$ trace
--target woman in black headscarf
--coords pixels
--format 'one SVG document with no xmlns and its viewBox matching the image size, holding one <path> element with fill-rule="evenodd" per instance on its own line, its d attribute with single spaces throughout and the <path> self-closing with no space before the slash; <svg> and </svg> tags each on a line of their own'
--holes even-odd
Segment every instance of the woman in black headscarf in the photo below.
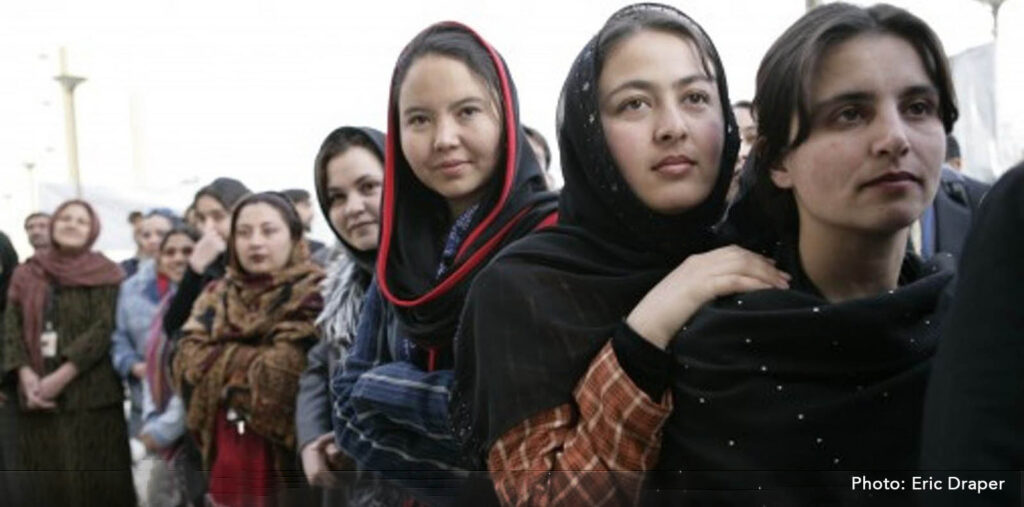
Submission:
<svg viewBox="0 0 1024 507">
<path fill-rule="evenodd" d="M 634 501 L 644 471 L 655 464 L 661 427 L 673 405 L 666 391 L 671 358 L 664 349 L 672 334 L 700 304 L 716 295 L 786 284 L 784 276 L 758 255 L 732 246 L 710 251 L 717 243 L 710 228 L 721 216 L 739 141 L 728 98 L 724 70 L 710 39 L 694 21 L 669 6 L 639 3 L 616 12 L 578 56 L 565 83 L 560 103 L 558 136 L 566 184 L 561 193 L 559 226 L 532 235 L 504 251 L 474 282 L 459 333 L 453 418 L 468 454 L 487 461 L 500 499 L 507 504 L 590 504 L 610 499 L 616 504 Z"/>
<path fill-rule="evenodd" d="M 904 10 L 883 4 L 868 8 L 832 3 L 810 12 L 792 25 L 770 48 L 759 67 L 754 105 L 760 136 L 753 153 L 753 186 L 729 214 L 741 241 L 758 246 L 792 276 L 791 291 L 763 291 L 719 300 L 700 311 L 672 343 L 674 413 L 665 426 L 657 485 L 665 501 L 832 505 L 847 502 L 908 502 L 902 493 L 870 491 L 862 479 L 900 479 L 910 491 L 910 478 L 890 472 L 917 468 L 923 394 L 944 313 L 943 295 L 953 275 L 948 256 L 938 256 L 926 263 L 907 249 L 910 227 L 930 204 L 937 190 L 946 136 L 958 115 L 944 52 L 936 35 L 925 23 Z"/>
<path fill-rule="evenodd" d="M 333 378 L 335 431 L 339 445 L 362 469 L 383 472 L 386 476 L 401 480 L 398 472 L 417 472 L 415 479 L 429 480 L 433 471 L 448 479 L 476 463 L 461 455 L 451 433 L 447 407 L 453 360 L 452 341 L 469 284 L 479 269 L 506 245 L 553 220 L 555 196 L 544 190 L 544 177 L 520 126 L 515 89 L 503 60 L 487 42 L 468 27 L 448 21 L 431 26 L 415 37 L 401 53 L 392 79 L 380 237 L 375 281 L 368 287 L 355 342 L 343 367 Z M 423 484 L 444 496 L 445 483 Z"/>
<path fill-rule="evenodd" d="M 331 419 L 330 378 L 343 362 L 354 340 L 363 298 L 371 280 L 377 249 L 384 156 L 384 134 L 375 129 L 345 126 L 334 130 L 324 140 L 314 162 L 314 180 L 319 206 L 339 242 L 328 250 L 330 259 L 321 291 L 326 306 L 317 319 L 321 340 L 309 351 L 307 368 L 301 377 L 296 410 L 297 442 L 306 476 L 311 485 L 333 489 L 341 485 L 332 471 L 343 467 L 340 453 L 335 443 Z M 325 489 L 323 505 L 333 505 L 344 501 L 344 492 Z"/>
</svg>

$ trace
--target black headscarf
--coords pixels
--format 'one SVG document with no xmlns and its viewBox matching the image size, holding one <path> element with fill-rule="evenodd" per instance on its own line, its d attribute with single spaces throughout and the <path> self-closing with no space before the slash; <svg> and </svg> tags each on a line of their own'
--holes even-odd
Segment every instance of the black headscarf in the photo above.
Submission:
<svg viewBox="0 0 1024 507">
<path fill-rule="evenodd" d="M 252 192 L 241 182 L 235 179 L 227 177 L 218 177 L 209 184 L 197 191 L 194 200 L 197 200 L 200 196 L 207 195 L 218 201 L 229 214 L 230 214 L 234 205 L 243 197 Z"/>
<path fill-rule="evenodd" d="M 598 351 L 611 338 L 613 329 L 654 285 L 689 255 L 711 248 L 715 240 L 711 229 L 722 212 L 739 144 L 736 124 L 730 108 L 724 68 L 708 36 L 693 20 L 674 8 L 656 4 L 638 4 L 621 9 L 609 19 L 609 23 L 653 10 L 676 19 L 710 50 L 706 56 L 715 75 L 724 119 L 724 142 L 715 185 L 706 201 L 681 215 L 662 215 L 645 207 L 621 175 L 608 148 L 600 119 L 597 85 L 603 56 L 598 52 L 605 28 L 591 39 L 574 62 L 561 93 L 558 132 L 565 185 L 561 191 L 558 226 L 538 232 L 508 248 L 475 280 L 457 337 L 456 384 L 452 409 L 456 432 L 470 451 L 484 458 L 491 444 L 516 424 L 540 412 L 571 401 L 573 389 Z"/>
<path fill-rule="evenodd" d="M 377 248 L 364 251 L 355 248 L 346 241 L 330 220 L 330 208 L 329 195 L 327 191 L 327 177 L 325 169 L 329 160 L 318 160 L 314 163 L 314 180 L 318 202 L 322 212 L 327 219 L 328 225 L 343 247 L 348 256 L 354 261 L 361 271 L 367 275 L 366 279 L 367 285 L 372 275 L 373 267 L 377 254 Z M 383 133 L 373 128 L 363 127 L 344 126 L 334 130 L 326 137 L 321 146 L 320 153 L 324 153 L 324 147 L 337 141 L 340 136 L 356 134 L 365 137 L 375 149 L 375 154 L 382 162 L 384 158 L 385 137 Z"/>
<path fill-rule="evenodd" d="M 441 277 L 437 276 L 444 244 L 451 225 L 448 206 L 440 196 L 422 184 L 413 173 L 401 149 L 397 96 L 392 96 L 390 102 L 380 240 L 376 274 L 381 293 L 395 308 L 399 323 L 406 336 L 422 346 L 431 348 L 449 346 L 454 335 L 468 287 L 475 274 L 503 247 L 554 218 L 556 195 L 545 190 L 544 174 L 531 150 L 520 122 L 516 91 L 505 62 L 487 42 L 468 27 L 454 22 L 442 22 L 427 28 L 427 32 L 457 31 L 471 35 L 489 55 L 499 78 L 503 127 L 503 148 L 498 164 L 454 260 Z M 410 46 L 402 53 L 415 49 Z"/>
</svg>

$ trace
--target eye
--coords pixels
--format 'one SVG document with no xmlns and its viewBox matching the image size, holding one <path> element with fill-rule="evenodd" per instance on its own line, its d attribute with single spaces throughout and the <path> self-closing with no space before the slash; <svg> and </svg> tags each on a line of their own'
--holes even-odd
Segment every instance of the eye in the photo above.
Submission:
<svg viewBox="0 0 1024 507">
<path fill-rule="evenodd" d="M 632 97 L 634 98 L 629 98 L 620 103 L 617 109 L 617 112 L 630 112 L 639 111 L 649 106 L 644 99 L 637 97 Z"/>
<path fill-rule="evenodd" d="M 344 204 L 346 197 L 344 193 L 340 192 L 331 192 L 328 196 L 328 202 L 330 206 Z"/>
<path fill-rule="evenodd" d="M 368 195 L 378 189 L 382 185 L 378 182 L 374 181 L 367 181 L 369 182 L 364 182 L 359 185 L 359 191 L 364 195 Z"/>
<path fill-rule="evenodd" d="M 684 94 L 682 98 L 682 102 L 686 104 L 701 105 L 710 103 L 710 95 L 703 91 L 691 91 Z"/>
<path fill-rule="evenodd" d="M 837 124 L 846 125 L 857 123 L 865 118 L 865 114 L 861 108 L 854 106 L 848 106 L 838 111 L 834 117 Z"/>
<path fill-rule="evenodd" d="M 406 123 L 411 126 L 420 126 L 424 125 L 429 122 L 429 118 L 424 114 L 413 114 L 406 117 Z"/>
<path fill-rule="evenodd" d="M 477 106 L 465 106 L 458 110 L 458 115 L 463 118 L 469 118 L 483 111 Z"/>
<path fill-rule="evenodd" d="M 936 110 L 934 103 L 928 100 L 925 100 L 916 100 L 905 107 L 905 113 L 913 117 L 927 117 L 932 115 Z"/>
</svg>

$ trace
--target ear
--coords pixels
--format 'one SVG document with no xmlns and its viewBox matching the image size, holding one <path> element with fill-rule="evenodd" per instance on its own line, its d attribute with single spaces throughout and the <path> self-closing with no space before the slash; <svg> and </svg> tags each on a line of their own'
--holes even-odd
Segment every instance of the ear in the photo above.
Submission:
<svg viewBox="0 0 1024 507">
<path fill-rule="evenodd" d="M 783 162 L 770 169 L 770 176 L 774 184 L 781 189 L 790 189 L 793 187 L 793 183 L 791 174 L 785 166 Z"/>
</svg>

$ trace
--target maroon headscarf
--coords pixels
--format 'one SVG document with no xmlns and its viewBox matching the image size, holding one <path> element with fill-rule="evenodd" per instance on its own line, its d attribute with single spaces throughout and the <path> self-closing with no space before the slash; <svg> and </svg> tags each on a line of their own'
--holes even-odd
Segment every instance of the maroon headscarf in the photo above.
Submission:
<svg viewBox="0 0 1024 507">
<path fill-rule="evenodd" d="M 64 202 L 55 210 L 50 225 L 52 248 L 38 252 L 27 260 L 14 271 L 9 289 L 8 301 L 17 303 L 21 307 L 22 317 L 23 340 L 33 369 L 38 373 L 43 373 L 43 362 L 40 343 L 47 294 L 51 283 L 64 287 L 95 287 L 119 284 L 125 276 L 121 268 L 100 253 L 90 250 L 100 233 L 100 221 L 90 204 L 82 200 L 73 199 Z M 91 228 L 85 244 L 78 248 L 72 249 L 61 246 L 53 235 L 59 216 L 70 205 L 79 205 L 86 209 L 91 218 Z"/>
</svg>

